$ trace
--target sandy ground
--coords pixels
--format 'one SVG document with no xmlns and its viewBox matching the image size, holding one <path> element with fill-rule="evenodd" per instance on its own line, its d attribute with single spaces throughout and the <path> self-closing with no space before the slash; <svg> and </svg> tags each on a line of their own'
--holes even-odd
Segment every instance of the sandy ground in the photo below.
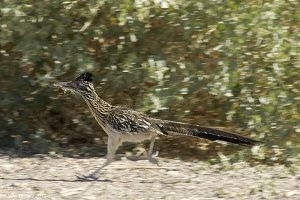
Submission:
<svg viewBox="0 0 300 200">
<path fill-rule="evenodd" d="M 238 163 L 225 170 L 225 169 L 218 165 L 210 165 L 204 162 L 185 162 L 180 160 L 159 158 L 159 166 L 148 162 L 146 160 L 134 161 L 129 160 L 123 157 L 120 161 L 116 161 L 100 173 L 100 180 L 94 181 L 78 181 L 74 175 L 87 174 L 105 161 L 105 158 L 73 158 L 58 156 L 53 157 L 45 156 L 36 156 L 25 158 L 15 158 L 4 155 L 0 155 L 0 199 L 296 199 L 300 199 L 300 179 L 299 168 L 294 169 L 292 174 L 289 169 L 282 166 L 272 166 L 258 165 L 254 167 L 250 167 L 247 163 Z"/>
</svg>

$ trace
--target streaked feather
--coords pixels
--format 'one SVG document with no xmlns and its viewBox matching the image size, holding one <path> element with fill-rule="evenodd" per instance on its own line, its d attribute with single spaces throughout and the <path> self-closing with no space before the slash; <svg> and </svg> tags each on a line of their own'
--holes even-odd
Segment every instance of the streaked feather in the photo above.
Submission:
<svg viewBox="0 0 300 200">
<path fill-rule="evenodd" d="M 135 134 L 141 132 L 146 132 L 150 131 L 151 127 L 151 122 L 150 122 L 148 117 L 140 113 L 125 107 L 118 106 L 114 106 L 109 112 L 107 116 L 106 121 L 112 128 L 119 132 L 124 133 Z"/>
</svg>

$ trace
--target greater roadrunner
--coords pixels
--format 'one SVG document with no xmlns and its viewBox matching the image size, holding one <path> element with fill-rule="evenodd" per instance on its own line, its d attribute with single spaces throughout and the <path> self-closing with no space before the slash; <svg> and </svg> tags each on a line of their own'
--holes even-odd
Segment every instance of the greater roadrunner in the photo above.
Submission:
<svg viewBox="0 0 300 200">
<path fill-rule="evenodd" d="M 148 158 L 151 162 L 153 149 L 156 136 L 161 135 L 166 135 L 170 136 L 175 135 L 183 135 L 203 138 L 214 141 L 219 140 L 238 144 L 251 146 L 256 144 L 258 141 L 232 133 L 192 124 L 171 121 L 152 118 L 141 113 L 125 107 L 119 106 L 114 106 L 101 99 L 97 94 L 93 85 L 92 73 L 86 72 L 69 82 L 59 82 L 54 85 L 61 88 L 65 91 L 69 91 L 81 95 L 87 104 L 91 112 L 98 123 L 108 135 L 107 152 L 107 160 L 102 166 L 87 176 L 77 177 L 80 179 L 97 179 L 97 175 L 100 170 L 111 163 L 114 159 L 114 156 L 118 148 L 122 143 L 127 141 L 132 142 L 140 142 L 146 140 L 151 140 L 148 154 Z"/>
</svg>

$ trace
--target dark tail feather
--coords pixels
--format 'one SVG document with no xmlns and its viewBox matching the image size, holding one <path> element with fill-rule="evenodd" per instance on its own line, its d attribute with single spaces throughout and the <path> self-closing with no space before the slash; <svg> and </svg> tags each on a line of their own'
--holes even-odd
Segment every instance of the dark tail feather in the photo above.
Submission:
<svg viewBox="0 0 300 200">
<path fill-rule="evenodd" d="M 184 135 L 198 137 L 203 138 L 214 141 L 219 140 L 229 142 L 236 144 L 251 146 L 261 142 L 249 138 L 232 133 L 226 131 L 218 130 L 211 128 L 195 125 L 184 123 L 169 121 L 164 120 L 164 121 L 156 123 L 162 133 L 166 135 Z"/>
</svg>

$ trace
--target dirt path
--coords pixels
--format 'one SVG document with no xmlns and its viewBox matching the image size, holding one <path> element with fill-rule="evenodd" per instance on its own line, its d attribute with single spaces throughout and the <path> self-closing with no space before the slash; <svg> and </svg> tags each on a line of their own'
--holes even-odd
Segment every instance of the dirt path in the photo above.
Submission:
<svg viewBox="0 0 300 200">
<path fill-rule="evenodd" d="M 242 163 L 232 166 L 232 169 L 228 170 L 221 169 L 219 165 L 209 165 L 203 162 L 185 162 L 177 160 L 159 159 L 160 167 L 145 161 L 130 161 L 125 158 L 110 165 L 110 167 L 102 171 L 100 180 L 91 182 L 81 182 L 76 180 L 75 174 L 86 174 L 100 164 L 104 163 L 104 158 L 91 158 L 87 159 L 60 157 L 54 158 L 43 156 L 39 158 L 12 158 L 2 155 L 0 158 L 0 199 L 97 199 L 296 199 L 300 199 L 300 174 L 292 175 L 289 170 L 281 166 L 276 166 L 270 167 L 261 165 L 254 167 L 249 167 L 246 163 Z M 295 170 L 300 172 L 299 168 Z"/>
</svg>

